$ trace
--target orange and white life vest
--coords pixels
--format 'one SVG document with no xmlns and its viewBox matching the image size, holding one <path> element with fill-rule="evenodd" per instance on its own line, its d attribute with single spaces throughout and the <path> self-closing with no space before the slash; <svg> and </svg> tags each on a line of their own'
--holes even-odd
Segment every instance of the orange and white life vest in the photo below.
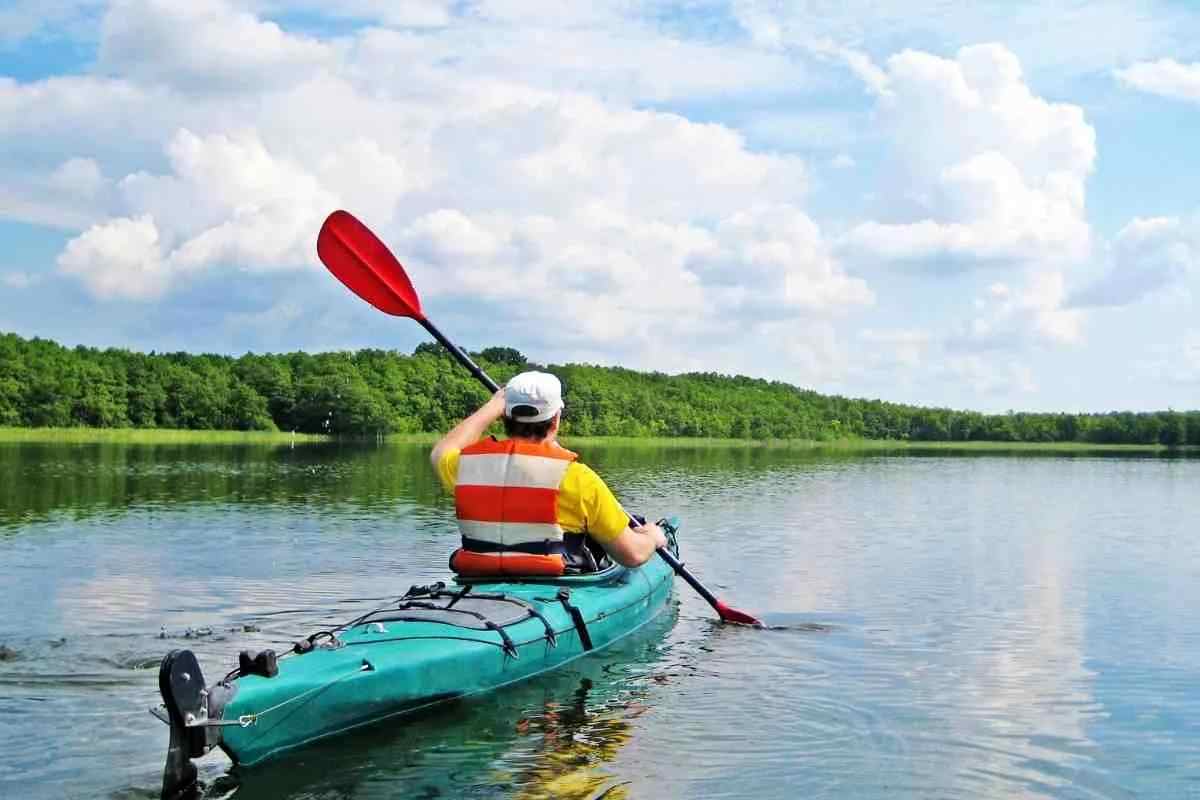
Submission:
<svg viewBox="0 0 1200 800">
<path fill-rule="evenodd" d="M 459 459 L 455 489 L 456 514 L 462 538 L 462 548 L 451 558 L 451 566 L 461 575 L 562 575 L 564 568 L 564 532 L 556 519 L 559 488 L 568 468 L 578 455 L 560 447 L 511 439 L 500 441 L 488 437 L 462 450 Z"/>
</svg>

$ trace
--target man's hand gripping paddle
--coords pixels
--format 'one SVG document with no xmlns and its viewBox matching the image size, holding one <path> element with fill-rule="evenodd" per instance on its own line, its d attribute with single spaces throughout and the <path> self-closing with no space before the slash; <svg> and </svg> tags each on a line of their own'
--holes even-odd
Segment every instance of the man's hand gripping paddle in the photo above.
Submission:
<svg viewBox="0 0 1200 800">
<path fill-rule="evenodd" d="M 493 393 L 500 388 L 467 354 L 448 339 L 425 316 L 415 289 L 400 263 L 382 241 L 360 221 L 344 210 L 337 210 L 327 218 L 320 231 L 317 244 L 318 256 L 331 273 L 355 294 L 381 311 L 392 315 L 412 318 L 419 323 L 483 384 Z M 678 559 L 664 548 L 657 548 L 658 554 L 716 610 L 722 621 L 762 627 L 762 623 L 752 616 L 732 608 L 719 600 L 696 579 Z"/>
</svg>

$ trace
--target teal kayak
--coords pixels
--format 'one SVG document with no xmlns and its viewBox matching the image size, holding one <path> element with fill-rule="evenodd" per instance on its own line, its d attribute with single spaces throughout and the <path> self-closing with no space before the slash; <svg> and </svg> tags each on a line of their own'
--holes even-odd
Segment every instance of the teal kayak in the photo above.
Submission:
<svg viewBox="0 0 1200 800">
<path fill-rule="evenodd" d="M 217 683 L 206 685 L 193 652 L 174 650 L 163 659 L 159 679 L 163 705 L 154 714 L 171 726 L 171 741 L 164 773 L 163 798 L 177 797 L 194 787 L 196 772 L 191 760 L 219 747 L 238 765 L 251 766 L 273 759 L 296 748 L 361 727 L 389 721 L 451 701 L 485 693 L 545 673 L 629 635 L 662 613 L 673 589 L 673 568 L 657 555 L 636 569 L 614 564 L 598 572 L 551 578 L 468 580 L 414 587 L 404 596 L 332 630 L 318 632 L 295 644 L 290 653 L 243 653 L 238 667 Z M 662 523 L 677 557 L 676 521 Z"/>
</svg>

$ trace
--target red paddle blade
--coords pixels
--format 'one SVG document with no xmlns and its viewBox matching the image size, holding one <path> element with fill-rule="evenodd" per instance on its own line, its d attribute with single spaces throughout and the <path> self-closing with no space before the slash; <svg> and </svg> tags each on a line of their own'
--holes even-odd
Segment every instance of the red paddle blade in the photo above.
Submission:
<svg viewBox="0 0 1200 800">
<path fill-rule="evenodd" d="M 342 209 L 332 213 L 325 221 L 318 236 L 317 247 L 318 256 L 331 273 L 358 296 L 380 310 L 392 315 L 408 317 L 420 320 L 424 318 L 419 299 L 401 264 L 382 241 L 354 216 Z"/>
<path fill-rule="evenodd" d="M 722 621 L 732 623 L 748 625 L 756 627 L 764 627 L 763 623 L 756 618 L 746 613 L 730 607 L 723 602 L 718 600 L 715 607 Z"/>
</svg>

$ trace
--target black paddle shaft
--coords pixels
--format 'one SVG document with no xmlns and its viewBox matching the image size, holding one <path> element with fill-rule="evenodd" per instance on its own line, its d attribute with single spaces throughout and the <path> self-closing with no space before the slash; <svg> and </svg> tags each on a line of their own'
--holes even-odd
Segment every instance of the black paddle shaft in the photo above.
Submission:
<svg viewBox="0 0 1200 800">
<path fill-rule="evenodd" d="M 423 316 L 418 318 L 418 322 L 464 366 L 481 382 L 494 393 L 500 389 L 499 385 L 494 382 L 464 351 L 452 342 L 431 322 Z"/>
<path fill-rule="evenodd" d="M 719 601 L 680 561 L 665 548 L 659 547 L 656 551 L 664 561 L 711 605 L 716 608 Z"/>
</svg>

